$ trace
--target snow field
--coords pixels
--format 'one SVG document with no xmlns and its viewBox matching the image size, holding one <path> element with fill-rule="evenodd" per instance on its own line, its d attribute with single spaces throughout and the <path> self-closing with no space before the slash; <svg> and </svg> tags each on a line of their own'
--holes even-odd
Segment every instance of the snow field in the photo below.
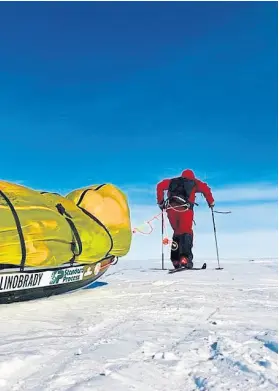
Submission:
<svg viewBox="0 0 279 391">
<path fill-rule="evenodd" d="M 160 261 L 131 262 L 120 260 L 118 264 L 110 269 L 92 289 L 86 289 L 68 294 L 30 302 L 1 305 L 0 390 L 65 391 L 124 391 L 128 390 L 145 391 L 236 391 L 277 390 L 278 329 L 277 260 L 259 260 L 223 261 L 224 270 L 217 272 L 215 262 L 207 262 L 208 269 L 199 271 L 185 271 L 170 275 L 165 271 L 155 270 L 160 267 Z"/>
</svg>

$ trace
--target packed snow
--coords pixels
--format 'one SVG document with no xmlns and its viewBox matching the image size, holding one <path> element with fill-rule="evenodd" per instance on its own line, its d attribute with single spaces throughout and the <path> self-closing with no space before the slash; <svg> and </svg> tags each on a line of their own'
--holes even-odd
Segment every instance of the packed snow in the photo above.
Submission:
<svg viewBox="0 0 279 391">
<path fill-rule="evenodd" d="M 160 261 L 131 262 L 120 259 L 118 264 L 107 271 L 100 280 L 87 289 L 68 294 L 30 302 L 1 305 L 0 389 L 12 391 L 24 390 L 41 391 L 129 391 L 195 391 L 236 391 L 277 390 L 277 357 L 278 353 L 277 322 L 278 311 L 277 284 L 277 259 L 220 260 L 224 270 L 215 270 L 216 262 L 210 261 L 206 270 L 196 271 L 185 271 L 173 274 L 160 270 Z M 201 260 L 195 264 L 202 264 Z"/>
</svg>

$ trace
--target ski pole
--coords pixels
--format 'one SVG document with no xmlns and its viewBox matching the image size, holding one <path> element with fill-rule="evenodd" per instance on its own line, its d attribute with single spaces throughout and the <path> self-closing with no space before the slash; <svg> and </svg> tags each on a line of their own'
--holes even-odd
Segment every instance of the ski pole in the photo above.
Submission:
<svg viewBox="0 0 279 391">
<path fill-rule="evenodd" d="M 162 247 L 162 270 L 164 270 L 164 245 L 163 241 L 164 237 L 164 211 L 162 211 L 162 241 L 161 239 Z"/>
<path fill-rule="evenodd" d="M 224 269 L 220 267 L 219 254 L 217 241 L 216 228 L 214 216 L 214 212 L 212 207 L 211 209 L 212 215 L 212 219 L 213 223 L 214 233 L 215 239 L 216 249 L 218 264 L 218 268 L 216 268 L 216 270 L 220 270 Z"/>
</svg>

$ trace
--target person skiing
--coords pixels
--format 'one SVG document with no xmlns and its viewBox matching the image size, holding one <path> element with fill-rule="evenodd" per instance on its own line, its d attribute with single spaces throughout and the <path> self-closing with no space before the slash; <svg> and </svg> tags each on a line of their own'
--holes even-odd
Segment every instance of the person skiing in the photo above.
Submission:
<svg viewBox="0 0 279 391">
<path fill-rule="evenodd" d="M 182 172 L 181 176 L 169 179 L 165 179 L 157 184 L 157 203 L 162 211 L 165 209 L 171 226 L 173 230 L 173 234 L 171 252 L 171 261 L 175 269 L 182 267 L 193 268 L 193 255 L 192 251 L 193 243 L 193 227 L 194 213 L 195 197 L 196 193 L 202 193 L 207 201 L 209 207 L 213 208 L 215 202 L 210 188 L 207 183 L 203 182 L 197 178 L 192 170 L 187 169 Z M 164 192 L 167 191 L 167 200 L 164 199 Z"/>
</svg>

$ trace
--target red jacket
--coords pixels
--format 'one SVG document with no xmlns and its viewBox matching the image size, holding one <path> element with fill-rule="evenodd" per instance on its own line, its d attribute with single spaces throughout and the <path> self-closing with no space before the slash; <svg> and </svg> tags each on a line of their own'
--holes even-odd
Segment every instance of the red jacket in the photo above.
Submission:
<svg viewBox="0 0 279 391">
<path fill-rule="evenodd" d="M 195 181 L 196 186 L 193 189 L 192 193 L 190 194 L 189 201 L 190 202 L 194 203 L 195 201 L 195 194 L 198 193 L 202 193 L 207 201 L 208 205 L 210 205 L 214 203 L 214 199 L 210 188 L 205 182 L 203 182 L 196 178 L 192 170 L 187 169 L 183 171 L 181 176 Z M 165 179 L 163 180 L 157 184 L 157 202 L 160 203 L 164 200 L 164 191 L 167 191 L 170 183 L 171 179 Z"/>
</svg>

